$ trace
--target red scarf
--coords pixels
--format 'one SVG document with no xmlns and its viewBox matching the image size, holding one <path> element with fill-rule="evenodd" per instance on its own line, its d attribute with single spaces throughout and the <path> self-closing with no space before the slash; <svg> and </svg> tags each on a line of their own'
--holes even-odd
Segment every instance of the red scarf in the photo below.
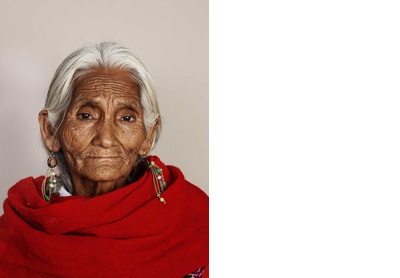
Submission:
<svg viewBox="0 0 400 278">
<path fill-rule="evenodd" d="M 0 277 L 138 277 L 142 278 L 163 277 L 178 278 L 195 271 L 201 267 L 206 266 L 204 277 L 208 276 L 208 196 L 197 187 L 185 180 L 181 170 L 172 166 L 166 166 L 156 157 L 151 157 L 162 170 L 168 187 L 162 194 L 166 201 L 165 205 L 156 197 L 151 172 L 147 171 L 138 181 L 112 192 L 92 198 L 79 196 L 61 197 L 52 196 L 50 204 L 41 198 L 40 187 L 44 177 L 23 179 L 11 188 L 4 203 L 4 215 L 0 217 Z"/>
</svg>

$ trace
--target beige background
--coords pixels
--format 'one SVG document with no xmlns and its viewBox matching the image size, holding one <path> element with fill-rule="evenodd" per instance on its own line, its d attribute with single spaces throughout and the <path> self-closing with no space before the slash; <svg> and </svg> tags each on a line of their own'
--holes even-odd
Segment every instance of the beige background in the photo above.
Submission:
<svg viewBox="0 0 400 278">
<path fill-rule="evenodd" d="M 106 39 L 116 40 L 130 47 L 143 61 L 154 78 L 157 86 L 160 106 L 165 123 L 160 143 L 153 153 L 159 156 L 166 164 L 172 164 L 181 168 L 187 179 L 201 188 L 208 194 L 208 1 L 195 0 L 105 1 L 94 0 L 52 1 L 40 0 L 30 1 L 0 0 L 0 194 L 1 204 L 5 198 L 8 188 L 24 177 L 44 175 L 46 168 L 46 156 L 41 143 L 37 115 L 43 105 L 49 84 L 56 68 L 67 55 L 86 42 L 96 42 Z"/>
</svg>

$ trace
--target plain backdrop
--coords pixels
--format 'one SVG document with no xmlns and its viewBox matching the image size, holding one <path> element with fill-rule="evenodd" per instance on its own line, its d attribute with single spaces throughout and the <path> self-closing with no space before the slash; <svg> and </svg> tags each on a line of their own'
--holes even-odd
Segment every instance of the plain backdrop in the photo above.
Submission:
<svg viewBox="0 0 400 278">
<path fill-rule="evenodd" d="M 159 144 L 152 153 L 159 156 L 166 164 L 171 164 L 180 168 L 188 180 L 202 188 L 208 195 L 208 1 L 164 0 L 139 1 L 115 0 L 25 1 L 0 0 L 0 195 L 1 204 L 6 197 L 8 188 L 24 177 L 44 175 L 46 171 L 46 155 L 41 141 L 37 116 L 43 106 L 49 84 L 57 67 L 66 56 L 87 42 L 98 42 L 104 40 L 115 40 L 131 48 L 142 60 L 155 80 L 161 112 L 164 120 L 164 127 Z"/>
</svg>

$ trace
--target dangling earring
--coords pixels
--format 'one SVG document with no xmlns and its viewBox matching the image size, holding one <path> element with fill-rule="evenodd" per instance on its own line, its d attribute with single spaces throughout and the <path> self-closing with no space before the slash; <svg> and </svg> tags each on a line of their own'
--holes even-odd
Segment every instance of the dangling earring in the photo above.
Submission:
<svg viewBox="0 0 400 278">
<path fill-rule="evenodd" d="M 54 169 L 57 165 L 57 160 L 53 152 L 52 152 L 49 157 L 47 161 L 47 164 L 49 168 L 47 172 L 48 177 L 45 177 L 42 183 L 42 187 L 41 189 L 43 198 L 48 202 L 50 202 L 50 199 L 51 195 L 57 195 L 58 192 L 57 187 L 57 178 Z"/>
<path fill-rule="evenodd" d="M 146 161 L 149 168 L 152 174 L 153 182 L 154 186 L 157 196 L 162 203 L 166 204 L 165 198 L 161 197 L 161 193 L 165 190 L 166 186 L 166 183 L 163 176 L 162 169 L 156 165 L 154 161 L 149 161 L 145 156 L 141 156 L 142 160 Z"/>
</svg>

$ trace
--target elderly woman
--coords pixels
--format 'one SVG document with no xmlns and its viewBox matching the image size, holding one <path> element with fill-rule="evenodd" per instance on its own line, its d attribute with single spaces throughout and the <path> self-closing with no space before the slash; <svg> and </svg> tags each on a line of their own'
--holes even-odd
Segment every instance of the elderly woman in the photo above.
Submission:
<svg viewBox="0 0 400 278">
<path fill-rule="evenodd" d="M 154 84 L 151 77 L 142 63 L 129 49 L 116 43 L 104 42 L 99 44 L 86 46 L 70 54 L 57 69 L 50 86 L 44 108 L 39 114 L 39 123 L 44 144 L 49 154 L 47 175 L 36 178 L 28 177 L 11 187 L 4 203 L 4 214 L 0 219 L 0 277 L 208 277 L 208 195 L 185 179 L 182 173 L 177 167 L 165 165 L 157 156 L 147 155 L 158 141 L 162 125 Z"/>
</svg>

